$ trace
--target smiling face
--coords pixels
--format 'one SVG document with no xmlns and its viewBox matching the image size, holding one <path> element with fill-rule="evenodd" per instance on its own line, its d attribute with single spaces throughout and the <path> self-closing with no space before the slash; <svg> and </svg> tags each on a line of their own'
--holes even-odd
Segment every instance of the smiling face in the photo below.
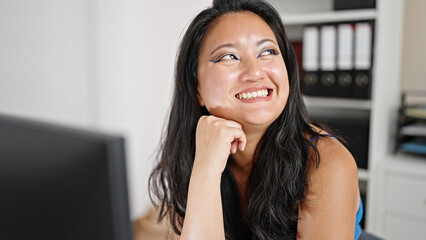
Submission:
<svg viewBox="0 0 426 240">
<path fill-rule="evenodd" d="M 289 84 L 287 70 L 273 31 L 262 18 L 250 11 L 225 13 L 213 22 L 207 33 L 200 51 L 198 63 L 198 99 L 200 106 L 205 106 L 210 113 L 215 116 L 238 122 L 245 127 L 253 126 L 258 127 L 267 127 L 280 115 L 286 104 L 289 93 Z"/>
</svg>

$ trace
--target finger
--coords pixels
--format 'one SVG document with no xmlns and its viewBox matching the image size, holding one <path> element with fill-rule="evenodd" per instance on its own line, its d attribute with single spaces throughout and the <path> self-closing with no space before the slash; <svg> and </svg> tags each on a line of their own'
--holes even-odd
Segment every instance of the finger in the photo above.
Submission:
<svg viewBox="0 0 426 240">
<path fill-rule="evenodd" d="M 237 138 L 238 142 L 238 143 L 237 147 L 242 151 L 244 151 L 247 141 L 247 139 L 245 134 L 241 129 L 241 133 L 243 133 Z"/>
<path fill-rule="evenodd" d="M 240 123 L 230 120 L 224 120 L 225 126 L 230 127 L 236 128 L 238 129 L 242 129 L 242 125 Z"/>
<path fill-rule="evenodd" d="M 230 132 L 230 137 L 229 141 L 232 143 L 236 143 L 235 147 L 242 151 L 245 149 L 246 143 L 247 142 L 245 133 L 240 129 L 236 128 L 228 128 L 229 134 Z"/>
<path fill-rule="evenodd" d="M 238 148 L 240 151 L 244 151 L 246 143 L 247 142 L 244 142 L 238 141 Z"/>
<path fill-rule="evenodd" d="M 212 121 L 216 122 L 220 122 L 224 124 L 225 126 L 229 127 L 233 127 L 237 128 L 242 129 L 242 125 L 239 123 L 235 121 L 226 119 L 224 118 L 217 117 L 212 115 L 208 116 Z"/>
<path fill-rule="evenodd" d="M 236 140 L 234 140 L 231 144 L 231 151 L 232 155 L 234 153 L 236 153 L 238 145 L 238 141 Z"/>
</svg>

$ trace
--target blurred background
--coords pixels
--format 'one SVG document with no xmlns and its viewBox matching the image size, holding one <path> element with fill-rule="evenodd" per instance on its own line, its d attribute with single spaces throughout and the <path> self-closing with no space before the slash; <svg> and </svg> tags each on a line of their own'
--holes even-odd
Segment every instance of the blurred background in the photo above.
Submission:
<svg viewBox="0 0 426 240">
<path fill-rule="evenodd" d="M 150 0 L 39 0 L 0 0 L 0 113 L 26 117 L 67 125 L 121 134 L 126 138 L 126 151 L 132 220 L 145 214 L 150 207 L 147 189 L 147 180 L 155 160 L 156 153 L 169 108 L 173 86 L 174 65 L 177 48 L 184 31 L 190 21 L 200 10 L 211 4 L 210 0 L 158 1 Z M 360 174 L 360 183 L 367 199 L 367 229 L 381 236 L 389 236 L 394 226 L 406 226 L 406 231 L 426 235 L 420 228 L 426 226 L 426 195 L 420 195 L 426 185 L 426 161 L 422 155 L 402 155 L 394 149 L 398 128 L 397 124 L 401 93 L 413 90 L 426 90 L 425 72 L 426 34 L 424 30 L 426 2 L 422 0 L 377 0 L 374 7 L 366 10 L 341 10 L 350 12 L 342 14 L 334 8 L 333 0 L 270 0 L 282 15 L 290 37 L 297 47 L 303 49 L 303 30 L 310 26 L 320 27 L 325 24 L 368 22 L 373 26 L 373 44 L 369 77 L 372 83 L 367 97 L 360 98 L 310 95 L 305 100 L 311 112 L 323 120 L 331 116 L 362 116 L 366 123 L 367 150 L 361 152 L 366 158 Z M 394 206 L 385 200 L 394 190 L 390 182 L 400 184 L 414 175 L 417 186 L 413 194 L 421 196 L 417 208 L 393 212 L 386 206 Z M 396 207 L 410 205 L 410 201 L 398 201 Z M 395 195 L 404 196 L 398 190 Z M 392 178 L 394 173 L 401 178 Z"/>
<path fill-rule="evenodd" d="M 12 1 L 0 0 L 0 112 L 79 127 L 97 129 L 126 136 L 127 160 L 132 217 L 136 218 L 142 214 L 150 203 L 147 193 L 147 181 L 169 107 L 169 103 L 171 98 L 175 56 L 182 33 L 192 17 L 211 2 L 195 0 L 179 1 L 96 0 L 92 1 L 80 0 L 43 0 L 39 1 L 23 0 Z"/>
</svg>

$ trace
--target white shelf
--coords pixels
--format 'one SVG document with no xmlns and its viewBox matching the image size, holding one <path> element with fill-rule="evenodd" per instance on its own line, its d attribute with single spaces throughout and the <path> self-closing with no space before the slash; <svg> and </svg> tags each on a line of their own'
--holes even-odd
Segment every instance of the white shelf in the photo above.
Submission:
<svg viewBox="0 0 426 240">
<path fill-rule="evenodd" d="M 358 179 L 361 181 L 368 181 L 369 177 L 368 174 L 368 170 L 366 169 L 358 169 Z"/>
<path fill-rule="evenodd" d="M 361 100 L 355 99 L 339 98 L 319 97 L 315 97 L 305 96 L 304 94 L 303 98 L 305 103 L 307 107 L 312 107 L 333 108 L 347 109 L 360 110 L 370 110 L 371 106 L 371 100 Z"/>
<path fill-rule="evenodd" d="M 315 24 L 337 22 L 355 21 L 374 20 L 376 17 L 376 9 L 366 9 L 364 10 L 350 10 L 330 11 L 326 12 L 304 13 L 293 14 L 287 13 L 281 14 L 281 18 L 282 18 L 285 25 L 292 25 Z"/>
<path fill-rule="evenodd" d="M 416 176 L 421 176 L 426 179 L 426 155 L 419 155 L 409 154 L 400 152 L 396 154 L 388 154 L 385 160 L 385 168 L 389 171 L 409 175 L 413 177 Z"/>
</svg>

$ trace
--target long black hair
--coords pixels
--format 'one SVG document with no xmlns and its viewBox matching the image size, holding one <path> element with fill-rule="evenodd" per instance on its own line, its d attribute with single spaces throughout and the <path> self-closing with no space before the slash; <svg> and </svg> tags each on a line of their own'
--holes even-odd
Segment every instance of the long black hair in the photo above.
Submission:
<svg viewBox="0 0 426 240">
<path fill-rule="evenodd" d="M 212 7 L 206 9 L 201 12 L 193 19 L 186 32 L 180 45 L 175 70 L 175 82 L 173 99 L 167 129 L 161 147 L 158 164 L 150 175 L 149 186 L 151 201 L 160 207 L 159 221 L 168 215 L 174 230 L 177 234 L 181 233 L 186 210 L 189 182 L 195 155 L 195 137 L 197 122 L 201 116 L 209 114 L 205 107 L 200 107 L 197 98 L 197 81 L 198 59 L 201 46 L 211 23 L 220 16 L 229 12 L 249 11 L 258 15 L 267 23 L 274 33 L 287 68 L 290 89 L 287 103 L 282 113 L 268 128 L 261 139 L 256 149 L 251 173 L 248 179 L 247 195 L 248 199 L 248 207 L 246 213 L 238 218 L 229 214 L 234 206 L 230 203 L 235 202 L 235 195 L 228 194 L 230 189 L 235 192 L 235 185 L 226 170 L 222 176 L 222 182 L 221 187 L 224 216 L 225 231 L 227 238 L 235 239 L 242 234 L 237 232 L 247 230 L 252 239 L 295 239 L 297 232 L 298 210 L 299 205 L 304 199 L 308 185 L 307 174 L 307 166 L 313 162 L 317 166 L 319 162 L 318 152 L 313 145 L 314 157 L 308 158 L 308 147 L 310 143 L 305 134 L 315 137 L 319 134 L 311 127 L 300 91 L 298 72 L 298 67 L 294 51 L 285 33 L 284 27 L 277 11 L 268 2 L 252 0 L 214 0 Z M 238 225 L 240 220 L 240 228 L 232 227 Z"/>
</svg>

